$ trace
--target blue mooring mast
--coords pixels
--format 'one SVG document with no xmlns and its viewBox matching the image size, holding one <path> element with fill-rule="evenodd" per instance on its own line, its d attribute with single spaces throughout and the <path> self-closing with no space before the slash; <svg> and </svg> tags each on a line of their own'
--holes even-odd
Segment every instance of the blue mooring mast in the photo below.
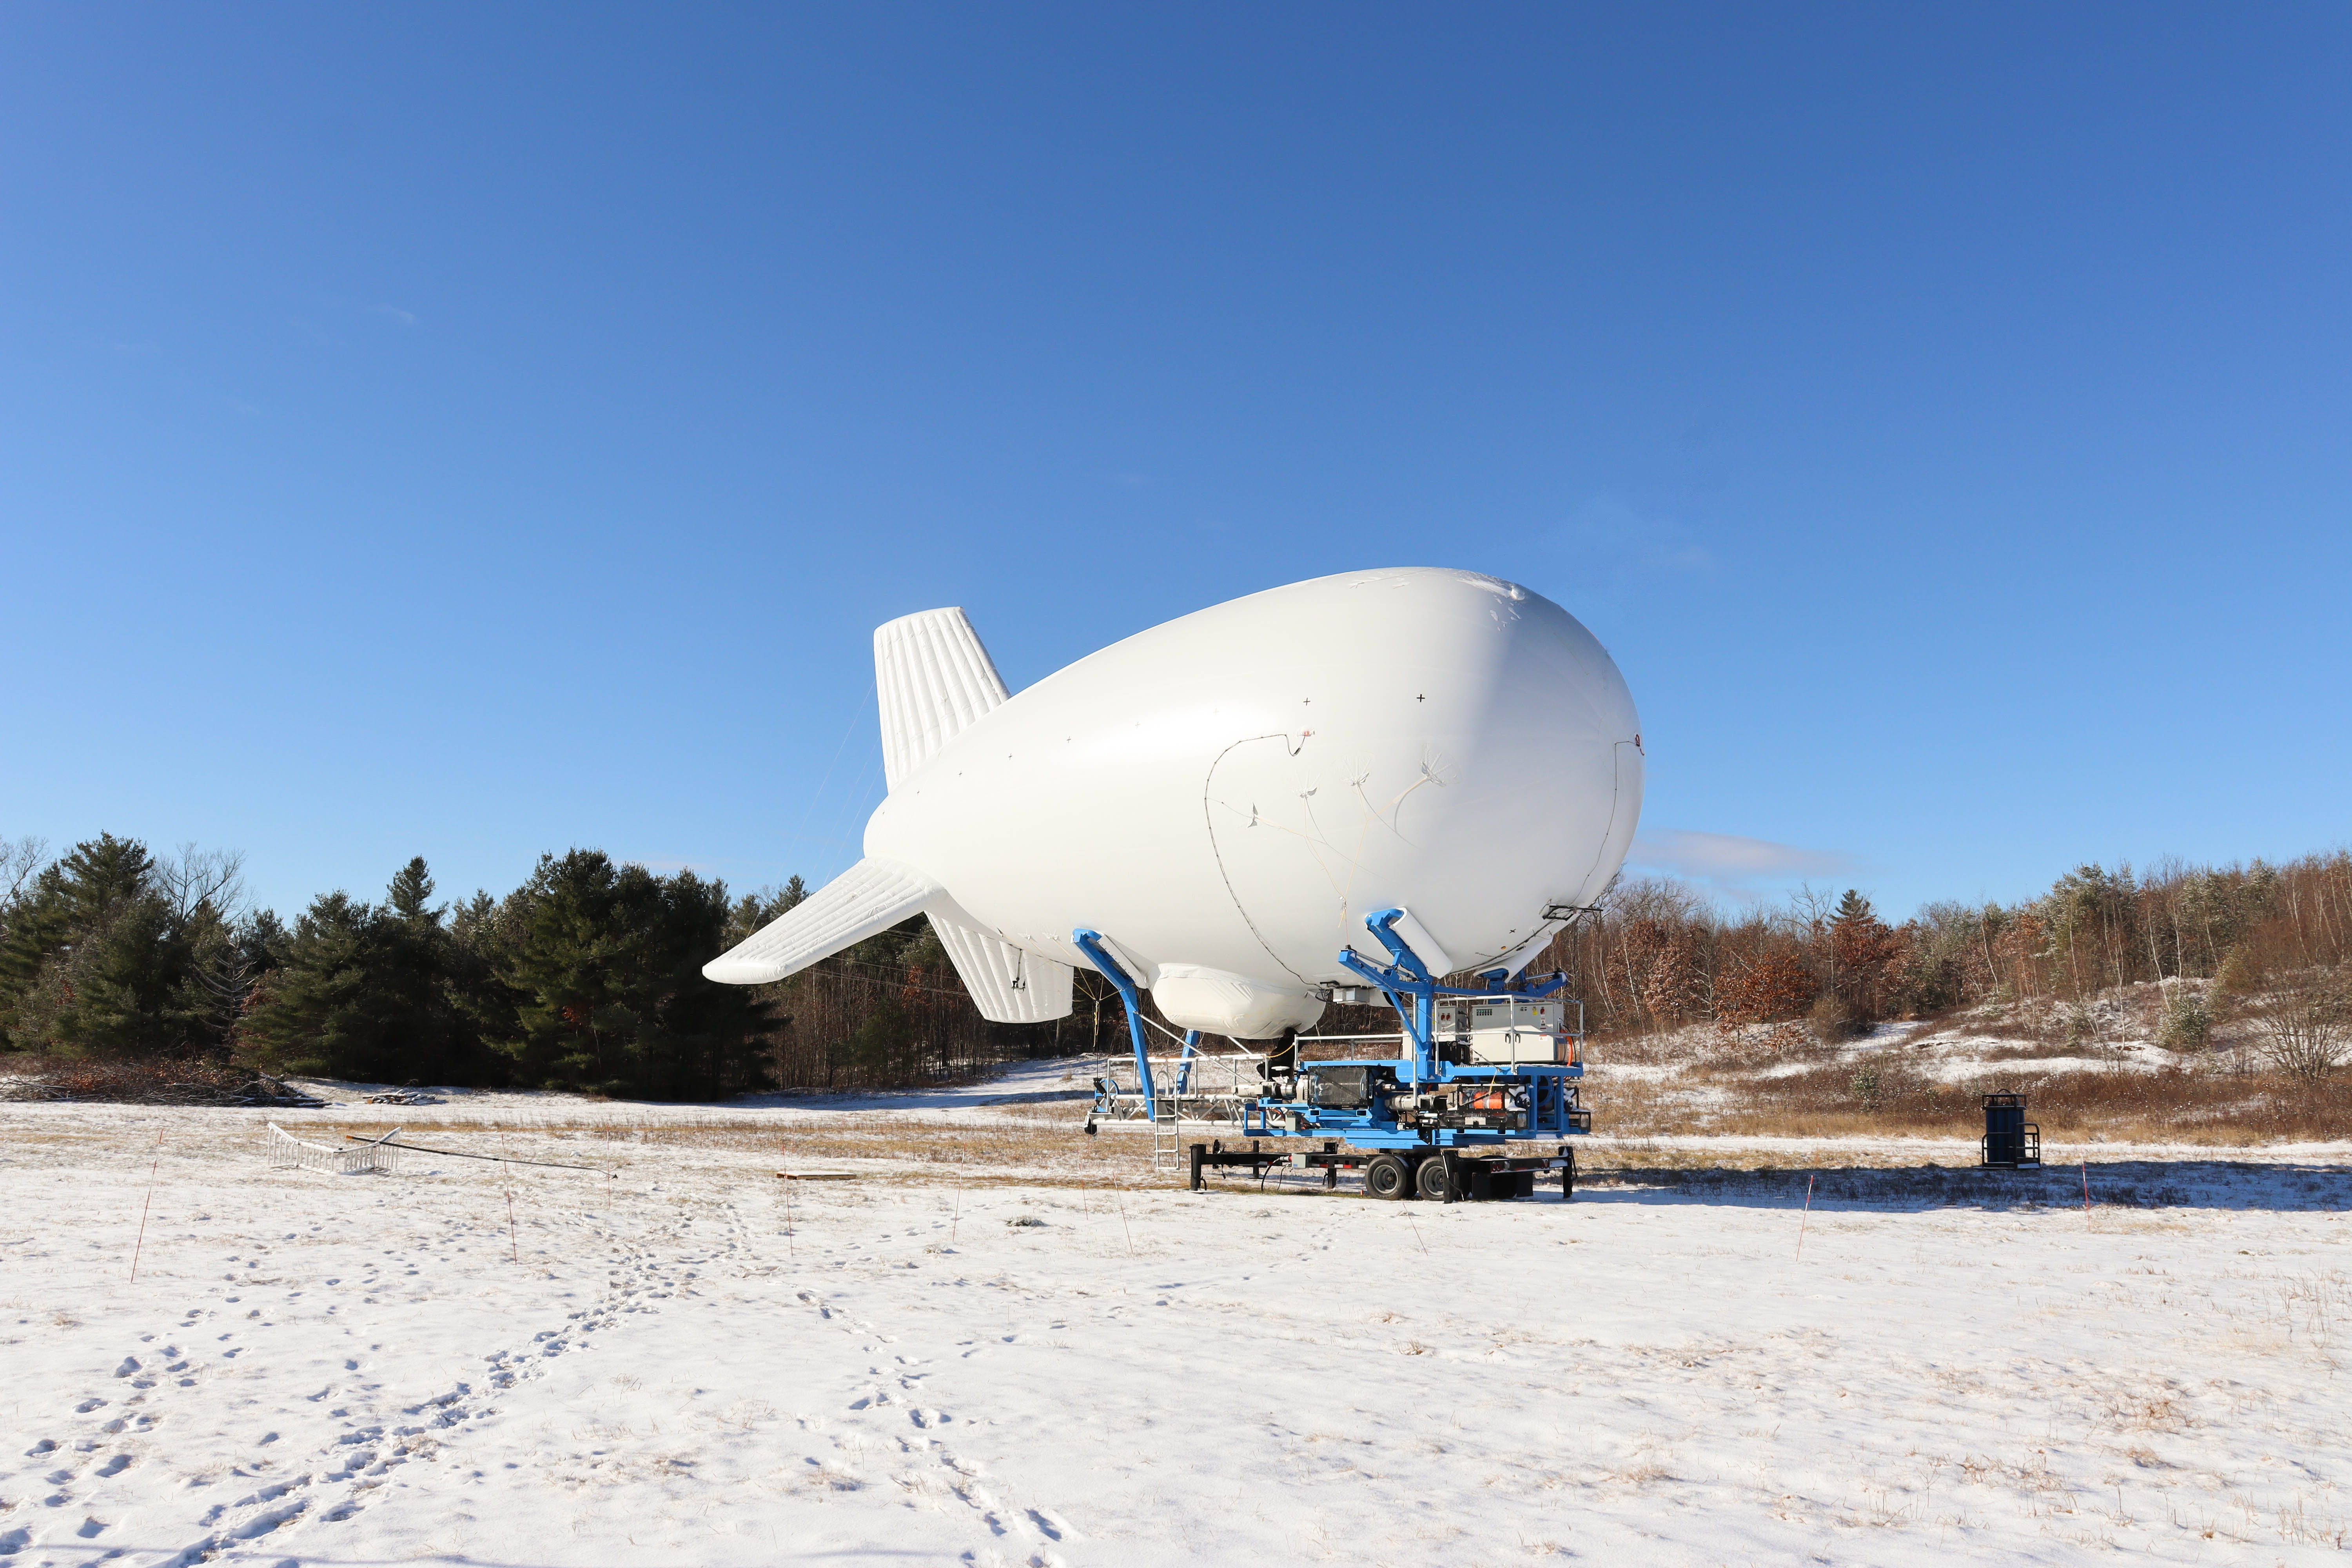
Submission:
<svg viewBox="0 0 2352 1568">
<path fill-rule="evenodd" d="M 1591 1132 L 1592 1114 L 1580 1104 L 1582 1004 L 1553 999 L 1566 981 L 1560 971 L 1536 981 L 1498 969 L 1482 973 L 1486 988 L 1446 987 L 1394 929 L 1405 911 L 1389 908 L 1368 916 L 1365 926 L 1390 955 L 1386 964 L 1368 961 L 1350 947 L 1339 953 L 1339 963 L 1376 989 L 1403 1022 L 1403 1051 L 1395 1058 L 1300 1062 L 1292 1051 L 1261 1063 L 1262 1092 L 1240 1103 L 1240 1132 L 1254 1141 L 1247 1149 L 1195 1143 L 1191 1150 L 1192 1185 L 1198 1191 L 1204 1168 L 1294 1165 L 1322 1169 L 1331 1187 L 1340 1168 L 1362 1166 L 1367 1194 L 1385 1199 L 1531 1196 L 1538 1173 L 1557 1173 L 1564 1194 L 1572 1192 L 1575 1162 L 1567 1138 Z M 1110 1079 L 1100 1079 L 1087 1126 L 1138 1098 L 1153 1123 L 1176 1117 L 1197 1057 L 1199 1031 L 1187 1032 L 1175 1094 L 1163 1106 L 1151 1074 L 1139 988 L 1095 931 L 1075 931 L 1076 945 L 1118 988 L 1126 1005 L 1140 1094 L 1124 1095 Z M 1267 1150 L 1260 1140 L 1320 1140 L 1320 1148 L 1306 1151 Z M 1538 1141 L 1558 1142 L 1550 1154 L 1512 1152 Z M 1570 1005 L 1576 1007 L 1576 1028 L 1564 1027 Z"/>
</svg>

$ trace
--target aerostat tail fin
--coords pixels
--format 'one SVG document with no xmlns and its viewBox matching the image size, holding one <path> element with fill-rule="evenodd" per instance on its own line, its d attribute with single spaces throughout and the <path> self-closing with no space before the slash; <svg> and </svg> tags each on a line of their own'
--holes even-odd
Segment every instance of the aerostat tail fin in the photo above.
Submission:
<svg viewBox="0 0 2352 1568">
<path fill-rule="evenodd" d="M 910 868 L 890 860 L 866 858 L 703 968 L 706 978 L 725 984 L 755 984 L 781 980 L 910 917 L 941 891 L 940 885 Z"/>
<path fill-rule="evenodd" d="M 939 750 L 948 739 L 1006 700 L 1010 694 L 966 616 L 959 607 L 926 611 L 886 623 L 875 631 L 875 651 L 886 781 L 891 788 Z"/>
<path fill-rule="evenodd" d="M 988 934 L 964 925 L 934 910 L 929 915 L 930 924 L 984 1019 L 1003 1023 L 1036 1023 L 1066 1016 L 1073 1011 L 1073 971 L 1071 966 L 1019 950 Z"/>
</svg>

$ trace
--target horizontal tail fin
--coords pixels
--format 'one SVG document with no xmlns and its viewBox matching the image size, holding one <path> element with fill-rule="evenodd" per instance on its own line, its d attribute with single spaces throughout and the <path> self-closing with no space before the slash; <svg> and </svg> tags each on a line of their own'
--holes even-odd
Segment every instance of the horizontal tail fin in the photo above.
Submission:
<svg viewBox="0 0 2352 1568">
<path fill-rule="evenodd" d="M 738 984 L 766 984 L 786 977 L 918 913 L 941 889 L 936 882 L 897 862 L 867 858 L 727 952 L 703 966 L 703 974 L 712 981 Z"/>
<path fill-rule="evenodd" d="M 929 921 L 984 1019 L 1003 1023 L 1037 1023 L 1068 1016 L 1073 1009 L 1073 971 L 1070 965 L 1024 952 L 992 936 L 932 912 Z"/>
<path fill-rule="evenodd" d="M 887 785 L 890 787 L 934 754 L 948 739 L 1009 698 L 1009 692 L 961 609 L 943 608 L 905 616 L 884 624 L 874 632 L 877 679 Z"/>
</svg>

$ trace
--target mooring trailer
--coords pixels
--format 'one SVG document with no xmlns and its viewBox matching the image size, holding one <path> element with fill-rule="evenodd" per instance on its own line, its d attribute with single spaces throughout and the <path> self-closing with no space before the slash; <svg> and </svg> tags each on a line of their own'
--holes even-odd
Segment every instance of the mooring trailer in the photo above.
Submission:
<svg viewBox="0 0 2352 1568">
<path fill-rule="evenodd" d="M 1403 1020 L 1402 1052 L 1391 1058 L 1302 1062 L 1294 1047 L 1273 1052 L 1263 1063 L 1261 1093 L 1240 1103 L 1240 1134 L 1253 1141 L 1248 1150 L 1195 1143 L 1189 1152 L 1192 1184 L 1198 1190 L 1206 1169 L 1246 1167 L 1260 1176 L 1282 1165 L 1322 1170 L 1330 1187 L 1342 1168 L 1362 1168 L 1366 1194 L 1387 1201 L 1420 1197 L 1442 1201 L 1532 1195 L 1538 1178 L 1557 1173 L 1565 1196 L 1574 1190 L 1574 1158 L 1567 1139 L 1591 1131 L 1591 1112 L 1582 1105 L 1582 1004 L 1557 996 L 1566 978 L 1557 972 L 1537 982 L 1498 969 L 1480 975 L 1486 986 L 1472 989 L 1444 986 L 1395 927 L 1407 917 L 1400 908 L 1370 914 L 1364 923 L 1391 955 L 1387 964 L 1370 962 L 1348 947 L 1338 961 L 1368 984 L 1335 991 L 1336 1001 L 1384 999 Z M 1112 1100 L 1139 1098 L 1154 1123 L 1176 1114 L 1173 1102 L 1163 1108 L 1152 1087 L 1138 1003 L 1130 982 L 1119 987 L 1129 1006 L 1142 1095 L 1130 1098 L 1103 1079 L 1089 1119 L 1116 1112 Z M 1317 1140 L 1316 1150 L 1268 1150 L 1266 1141 Z M 1527 1145 L 1548 1142 L 1556 1147 L 1539 1153 Z"/>
</svg>

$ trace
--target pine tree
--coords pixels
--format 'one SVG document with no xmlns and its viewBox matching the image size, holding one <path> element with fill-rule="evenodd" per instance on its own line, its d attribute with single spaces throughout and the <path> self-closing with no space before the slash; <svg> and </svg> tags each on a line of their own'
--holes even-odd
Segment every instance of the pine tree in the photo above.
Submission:
<svg viewBox="0 0 2352 1568">
<path fill-rule="evenodd" d="M 727 946 L 732 947 L 804 900 L 808 895 L 804 880 L 795 873 L 782 889 L 744 895 L 734 906 L 730 916 L 725 940 Z"/>
<path fill-rule="evenodd" d="M 154 891 L 155 862 L 142 843 L 103 833 L 98 840 L 81 843 L 58 864 L 69 917 L 77 926 L 93 926 L 129 901 Z"/>
<path fill-rule="evenodd" d="M 1887 970 L 1904 952 L 1904 939 L 1879 920 L 1869 900 L 1849 888 L 1841 900 L 1829 931 L 1828 950 L 1832 969 L 1830 994 L 1835 999 L 1837 1017 L 1822 1021 L 1834 1026 L 1861 1025 L 1882 1016 Z"/>
<path fill-rule="evenodd" d="M 185 1049 L 218 1044 L 217 1019 L 196 978 L 205 952 L 219 936 L 223 916 L 206 901 L 180 910 L 166 897 L 155 861 L 141 842 L 102 833 L 45 869 L 10 910 L 6 933 L 0 941 L 0 1027 L 10 1047 L 75 1055 Z"/>
<path fill-rule="evenodd" d="M 524 1080 L 552 1087 L 665 1099 L 700 1098 L 740 1091 L 759 1081 L 758 1036 L 768 1021 L 768 1006 L 745 990 L 708 982 L 699 968 L 725 947 L 731 914 L 724 886 L 683 871 L 665 879 L 636 865 L 616 866 L 601 851 L 575 849 L 560 858 L 544 855 L 531 879 L 508 903 L 509 937 L 496 957 L 498 977 L 516 997 L 512 1033 L 494 1043 L 515 1060 Z"/>
<path fill-rule="evenodd" d="M 0 1043 L 13 1050 L 38 1049 L 43 1042 L 25 1009 L 46 965 L 68 949 L 74 934 L 61 871 L 54 865 L 44 868 L 22 895 L 13 900 L 7 910 L 5 934 L 0 932 Z"/>
<path fill-rule="evenodd" d="M 472 1081 L 481 1077 L 475 1013 L 455 991 L 452 980 L 467 968 L 440 911 L 426 907 L 433 887 L 425 861 L 417 857 L 394 878 L 385 906 L 370 906 L 339 891 L 322 896 L 300 917 L 281 963 L 264 984 L 236 1030 L 241 1053 L 266 1068 L 373 1082 Z"/>
<path fill-rule="evenodd" d="M 27 1022 L 48 1051 L 77 1057 L 95 1053 L 149 1053 L 205 1044 L 201 1008 L 192 1005 L 185 988 L 191 972 L 191 945 L 161 896 L 142 894 L 122 900 L 104 917 L 75 932 L 79 940 L 46 969 L 26 1008 Z"/>
<path fill-rule="evenodd" d="M 413 922 L 429 920 L 437 923 L 438 914 L 428 914 L 426 905 L 435 887 L 423 857 L 415 857 L 394 879 L 389 889 L 389 906 L 403 919 Z"/>
<path fill-rule="evenodd" d="M 318 897 L 298 920 L 284 964 L 273 974 L 239 1025 L 236 1037 L 239 1054 L 268 1070 L 377 1079 L 374 1068 L 386 1064 L 380 1010 L 372 993 L 373 955 L 369 952 L 376 911 L 340 890 Z"/>
</svg>

